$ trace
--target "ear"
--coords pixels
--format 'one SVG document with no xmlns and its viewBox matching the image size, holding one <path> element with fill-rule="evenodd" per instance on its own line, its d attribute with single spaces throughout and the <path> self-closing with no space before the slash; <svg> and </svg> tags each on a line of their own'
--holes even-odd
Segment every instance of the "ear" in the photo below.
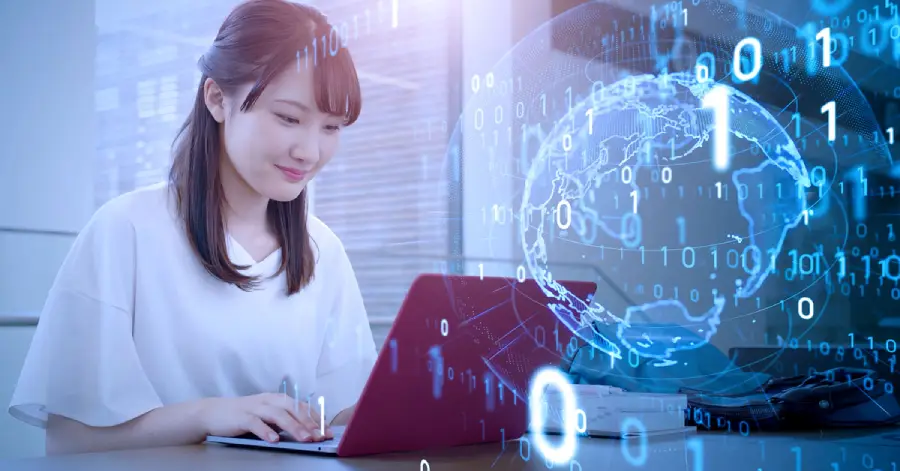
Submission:
<svg viewBox="0 0 900 471">
<path fill-rule="evenodd" d="M 217 123 L 223 123 L 226 114 L 225 111 L 224 95 L 220 87 L 211 78 L 207 78 L 203 85 L 204 89 L 204 95 L 205 105 Z"/>
</svg>

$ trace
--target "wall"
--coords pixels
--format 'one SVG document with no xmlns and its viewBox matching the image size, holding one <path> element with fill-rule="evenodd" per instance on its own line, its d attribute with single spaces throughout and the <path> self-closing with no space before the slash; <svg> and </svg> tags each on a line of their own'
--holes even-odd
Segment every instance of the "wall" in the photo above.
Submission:
<svg viewBox="0 0 900 471">
<path fill-rule="evenodd" d="M 0 101 L 6 110 L 0 116 L 0 280 L 0 392 L 0 457 L 36 456 L 43 454 L 43 431 L 20 423 L 5 413 L 34 329 L 25 325 L 41 308 L 47 291 L 74 237 L 93 212 L 92 178 L 95 152 L 94 113 L 94 67 L 95 41 L 93 0 L 31 0 L 0 3 L 0 18 L 8 19 L 0 30 L 0 59 L 6 71 L 0 89 Z"/>
</svg>

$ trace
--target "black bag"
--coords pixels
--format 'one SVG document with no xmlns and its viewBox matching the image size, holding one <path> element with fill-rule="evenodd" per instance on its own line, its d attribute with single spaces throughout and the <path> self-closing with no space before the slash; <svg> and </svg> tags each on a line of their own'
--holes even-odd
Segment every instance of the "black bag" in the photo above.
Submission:
<svg viewBox="0 0 900 471">
<path fill-rule="evenodd" d="M 758 388 L 749 392 L 733 395 L 712 394 L 682 387 L 681 392 L 688 395 L 688 406 L 686 423 L 710 430 L 727 429 L 747 434 L 751 430 L 766 431 L 808 429 L 885 426 L 900 422 L 900 406 L 892 390 L 892 385 L 879 378 L 874 370 L 850 368 L 837 368 L 807 376 L 797 376 L 771 379 Z"/>
</svg>

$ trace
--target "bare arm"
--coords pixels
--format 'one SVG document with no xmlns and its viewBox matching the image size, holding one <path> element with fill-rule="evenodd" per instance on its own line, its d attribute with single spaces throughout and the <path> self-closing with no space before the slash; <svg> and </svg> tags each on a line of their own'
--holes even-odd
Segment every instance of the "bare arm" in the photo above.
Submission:
<svg viewBox="0 0 900 471">
<path fill-rule="evenodd" d="M 105 427 L 93 427 L 65 417 L 50 414 L 46 430 L 46 454 L 50 455 L 104 451 L 124 449 L 201 443 L 207 435 L 202 417 L 206 399 L 179 404 L 175 404 L 155 409 L 120 425 Z"/>
<path fill-rule="evenodd" d="M 346 426 L 348 423 L 351 416 L 355 410 L 355 403 L 354 405 L 345 409 L 336 415 L 331 421 L 330 426 Z"/>
<path fill-rule="evenodd" d="M 324 436 L 319 433 L 319 424 L 310 416 L 307 404 L 299 408 L 291 398 L 283 394 L 264 393 L 256 395 L 233 398 L 208 398 L 160 407 L 122 424 L 108 427 L 94 427 L 64 417 L 52 415 L 48 418 L 46 448 L 47 455 L 195 444 L 204 441 L 207 435 L 237 436 L 250 432 L 264 441 L 280 441 L 279 436 L 272 427 L 278 428 L 300 441 L 320 441 L 333 436 L 328 428 Z"/>
</svg>

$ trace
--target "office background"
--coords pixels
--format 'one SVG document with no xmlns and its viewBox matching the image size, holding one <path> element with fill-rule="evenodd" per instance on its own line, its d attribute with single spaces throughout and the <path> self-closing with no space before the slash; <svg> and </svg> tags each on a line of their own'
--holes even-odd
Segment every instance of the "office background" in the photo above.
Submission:
<svg viewBox="0 0 900 471">
<path fill-rule="evenodd" d="M 154 1 L 122 0 L 39 0 L 1 2 L 0 17 L 12 19 L 0 34 L 5 75 L 1 96 L 9 111 L 3 114 L 0 135 L 4 157 L 0 161 L 0 196 L 5 202 L 0 209 L 0 292 L 0 398 L 5 410 L 0 416 L 0 457 L 42 456 L 43 431 L 19 423 L 5 412 L 45 297 L 74 237 L 96 208 L 116 195 L 166 178 L 171 140 L 190 106 L 197 82 L 196 59 L 205 51 L 235 0 Z M 486 7 L 456 2 L 409 2 L 396 29 L 390 25 L 389 2 L 360 0 L 321 0 L 308 2 L 323 9 L 333 21 L 357 19 L 366 26 L 351 45 L 365 97 L 363 117 L 344 133 L 340 152 L 314 184 L 312 211 L 332 228 L 344 242 L 355 268 L 379 346 L 411 280 L 419 273 L 432 270 L 450 251 L 450 223 L 435 225 L 422 215 L 445 209 L 449 197 L 422 179 L 423 166 L 441 167 L 451 116 L 458 115 L 461 101 L 459 82 L 465 68 L 475 71 L 488 68 L 510 44 L 491 16 L 509 17 L 511 1 Z M 461 15 L 469 15 L 467 37 L 463 38 Z M 463 65 L 462 50 L 479 52 Z M 403 252 L 403 256 L 385 256 L 385 250 Z"/>
<path fill-rule="evenodd" d="M 0 457 L 37 456 L 43 454 L 43 432 L 19 423 L 4 413 L 47 291 L 75 235 L 99 205 L 119 194 L 166 178 L 169 145 L 191 102 L 198 77 L 194 62 L 207 48 L 222 20 L 237 0 L 19 0 L 0 3 L 0 17 L 10 19 L 0 31 L 4 75 L 0 98 L 6 109 L 0 116 L 0 250 L 0 380 Z M 512 277 L 518 264 L 515 244 L 492 244 L 474 228 L 482 222 L 482 210 L 515 189 L 491 186 L 487 176 L 462 166 L 462 188 L 448 185 L 445 154 L 448 137 L 470 93 L 468 78 L 486 72 L 521 38 L 556 14 L 580 2 L 559 0 L 439 0 L 403 1 L 397 28 L 391 25 L 389 0 L 310 0 L 336 21 L 367 18 L 371 25 L 350 47 L 360 72 L 365 100 L 362 119 L 345 133 L 339 154 L 317 179 L 312 190 L 312 211 L 332 228 L 344 242 L 356 271 L 379 346 L 411 280 L 419 273 L 435 271 L 450 259 L 450 267 L 474 274 L 476 260 L 494 260 L 492 270 Z M 850 330 L 861 335 L 893 328 L 890 319 L 869 322 L 862 316 L 852 316 L 851 299 L 838 298 L 834 308 L 848 313 L 819 326 L 821 338 L 840 343 Z M 800 23 L 808 9 L 766 0 L 764 6 Z M 743 341 L 723 334 L 713 341 L 723 351 Z M 592 277 L 589 265 L 571 269 L 572 277 Z M 873 92 L 890 88 L 892 83 L 869 83 Z M 463 137 L 463 149 L 477 146 L 474 136 Z M 763 322 L 754 327 L 761 332 L 773 327 Z M 439 225 L 433 214 L 447 214 Z M 871 63 L 854 65 L 864 71 Z M 512 224 L 506 236 L 514 240 Z"/>
</svg>

